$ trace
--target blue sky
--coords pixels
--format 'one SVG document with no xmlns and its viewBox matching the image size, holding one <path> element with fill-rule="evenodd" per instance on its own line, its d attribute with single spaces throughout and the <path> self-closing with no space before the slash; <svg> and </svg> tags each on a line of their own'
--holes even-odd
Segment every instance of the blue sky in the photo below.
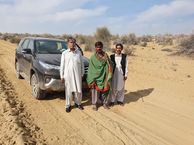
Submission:
<svg viewBox="0 0 194 145">
<path fill-rule="evenodd" d="M 0 0 L 0 32 L 32 33 L 43 34 L 41 33 L 62 34 L 80 34 L 93 35 L 98 27 L 107 27 L 112 34 L 120 34 L 118 35 L 133 33 L 138 35 L 151 34 L 163 34 L 167 33 L 178 34 L 183 33 L 188 34 L 194 32 L 194 0 L 118 0 L 55 0 Z"/>
</svg>

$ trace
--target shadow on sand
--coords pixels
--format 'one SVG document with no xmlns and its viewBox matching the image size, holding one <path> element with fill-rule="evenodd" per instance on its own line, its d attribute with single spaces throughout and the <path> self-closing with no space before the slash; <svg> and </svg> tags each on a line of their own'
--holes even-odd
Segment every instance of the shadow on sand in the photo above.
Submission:
<svg viewBox="0 0 194 145">
<path fill-rule="evenodd" d="M 47 101 L 56 99 L 60 99 L 65 101 L 65 91 L 61 92 L 57 92 L 47 93 L 45 98 L 43 99 Z M 89 90 L 85 91 L 83 91 L 82 104 L 84 106 L 86 106 L 91 105 L 90 94 L 89 95 Z"/>
<path fill-rule="evenodd" d="M 149 88 L 147 89 L 139 90 L 134 92 L 130 92 L 127 94 L 125 94 L 125 103 L 135 102 L 139 100 L 139 99 L 143 99 L 142 100 L 143 103 L 144 101 L 143 97 L 145 97 L 152 93 L 154 89 L 155 88 Z"/>
<path fill-rule="evenodd" d="M 49 100 L 60 99 L 64 100 L 65 98 L 65 92 L 64 91 L 62 92 L 56 92 L 46 93 L 46 97 L 42 100 Z"/>
<path fill-rule="evenodd" d="M 138 90 L 134 92 L 130 92 L 126 94 L 125 95 L 125 99 L 124 104 L 129 104 L 131 102 L 135 102 L 139 100 L 140 99 L 141 99 L 143 103 L 144 101 L 144 97 L 145 97 L 152 93 L 154 89 L 155 88 L 147 88 L 149 89 Z M 47 101 L 56 99 L 60 99 L 65 101 L 65 92 L 59 92 L 61 93 L 54 92 L 53 93 L 49 93 L 47 94 L 45 99 L 43 100 L 47 100 Z M 89 106 L 91 105 L 91 101 L 90 92 L 89 90 L 87 91 L 83 91 L 82 105 L 85 106 Z"/>
</svg>

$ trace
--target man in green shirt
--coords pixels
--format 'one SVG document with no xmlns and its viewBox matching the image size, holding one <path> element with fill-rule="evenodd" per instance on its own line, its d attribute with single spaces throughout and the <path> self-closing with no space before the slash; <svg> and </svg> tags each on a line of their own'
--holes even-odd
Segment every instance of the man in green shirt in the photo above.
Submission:
<svg viewBox="0 0 194 145">
<path fill-rule="evenodd" d="M 96 52 L 91 56 L 89 64 L 87 81 L 92 93 L 92 106 L 93 110 L 97 110 L 97 102 L 99 102 L 103 103 L 103 107 L 106 109 L 109 109 L 108 104 L 109 94 L 111 86 L 112 70 L 112 65 L 109 57 L 103 50 L 103 43 L 99 41 L 95 43 L 95 46 Z"/>
</svg>

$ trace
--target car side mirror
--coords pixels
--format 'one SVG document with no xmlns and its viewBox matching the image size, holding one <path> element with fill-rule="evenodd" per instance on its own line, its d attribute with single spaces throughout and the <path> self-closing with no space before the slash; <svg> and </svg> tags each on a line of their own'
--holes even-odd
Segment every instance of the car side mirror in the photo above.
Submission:
<svg viewBox="0 0 194 145">
<path fill-rule="evenodd" d="M 22 53 L 27 54 L 32 54 L 32 53 L 31 49 L 27 48 L 26 48 L 22 50 Z"/>
</svg>

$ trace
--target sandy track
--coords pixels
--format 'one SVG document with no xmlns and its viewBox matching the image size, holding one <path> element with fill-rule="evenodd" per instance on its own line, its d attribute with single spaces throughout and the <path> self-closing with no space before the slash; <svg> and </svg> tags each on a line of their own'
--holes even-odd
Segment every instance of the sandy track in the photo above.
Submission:
<svg viewBox="0 0 194 145">
<path fill-rule="evenodd" d="M 0 128 L 1 132 L 0 137 L 0 144 L 6 145 L 15 144 L 21 145 L 28 144 L 45 144 L 46 142 L 39 127 L 33 123 L 32 117 L 26 111 L 23 103 L 19 100 L 14 88 L 13 88 L 12 84 L 8 81 L 6 76 L 3 70 L 0 67 L 0 107 L 1 105 L 0 112 L 0 121 L 1 125 Z"/>
<path fill-rule="evenodd" d="M 52 94 L 45 100 L 39 101 L 34 99 L 31 94 L 31 89 L 28 83 L 24 80 L 17 80 L 15 76 L 14 61 L 15 49 L 16 45 L 4 41 L 0 41 L 0 66 L 6 74 L 8 82 L 10 80 L 17 94 L 16 100 L 25 105 L 25 111 L 29 114 L 31 119 L 30 123 L 35 125 L 40 128 L 35 134 L 40 134 L 40 136 L 32 139 L 45 142 L 47 144 L 63 145 L 64 144 L 89 144 L 98 145 L 121 144 L 132 145 L 130 144 L 141 145 L 181 145 L 185 144 L 190 145 L 194 145 L 194 88 L 193 90 L 194 84 L 194 61 L 186 58 L 172 56 L 168 56 L 169 52 L 161 51 L 162 47 L 154 46 L 157 49 L 152 49 L 153 46 L 143 49 L 137 49 L 134 56 L 129 58 L 129 75 L 126 84 L 125 107 L 115 106 L 109 110 L 105 110 L 101 107 L 98 112 L 91 111 L 90 99 L 86 97 L 84 98 L 83 103 L 86 110 L 73 109 L 71 113 L 67 114 L 64 107 L 65 101 L 62 94 Z M 86 53 L 86 56 L 90 56 L 90 53 Z"/>
</svg>

